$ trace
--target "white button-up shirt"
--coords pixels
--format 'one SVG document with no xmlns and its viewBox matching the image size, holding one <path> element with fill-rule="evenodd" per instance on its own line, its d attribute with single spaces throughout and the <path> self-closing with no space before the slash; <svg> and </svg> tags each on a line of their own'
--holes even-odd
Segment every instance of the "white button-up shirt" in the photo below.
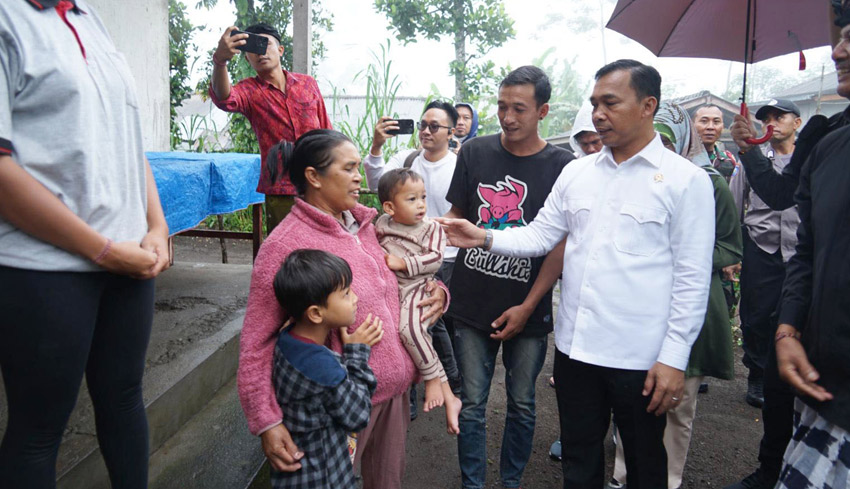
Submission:
<svg viewBox="0 0 850 489">
<path fill-rule="evenodd" d="M 714 207 L 713 186 L 706 172 L 663 146 L 658 135 L 637 154 L 618 165 L 607 147 L 599 153 L 581 158 L 567 165 L 556 182 L 543 208 L 529 226 L 494 232 L 493 253 L 511 256 L 539 256 L 546 253 L 567 235 L 561 290 L 561 300 L 555 327 L 556 348 L 573 359 L 598 366 L 635 370 L 648 370 L 656 361 L 681 370 L 686 369 L 691 348 L 704 322 L 709 291 L 714 239 Z"/>
</svg>

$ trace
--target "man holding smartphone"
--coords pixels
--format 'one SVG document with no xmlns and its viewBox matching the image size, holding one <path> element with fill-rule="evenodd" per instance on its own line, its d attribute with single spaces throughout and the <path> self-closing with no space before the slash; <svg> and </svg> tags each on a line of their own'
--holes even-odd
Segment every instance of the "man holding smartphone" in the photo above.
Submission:
<svg viewBox="0 0 850 489">
<path fill-rule="evenodd" d="M 209 94 L 216 106 L 225 111 L 241 113 L 248 119 L 258 139 L 262 161 L 262 169 L 257 191 L 266 195 L 266 224 L 268 234 L 284 218 L 293 204 L 297 192 L 278 162 L 267 163 L 266 156 L 270 147 L 282 140 L 294 142 L 304 133 L 321 128 L 332 129 L 322 96 L 315 80 L 310 75 L 289 72 L 282 68 L 281 61 L 284 51 L 279 32 L 271 26 L 259 22 L 234 35 L 235 26 L 228 27 L 220 38 L 218 47 L 213 55 L 213 71 Z M 258 76 L 244 79 L 232 86 L 226 64 L 245 48 L 250 36 L 261 36 L 268 40 L 265 53 L 242 52 Z"/>
</svg>

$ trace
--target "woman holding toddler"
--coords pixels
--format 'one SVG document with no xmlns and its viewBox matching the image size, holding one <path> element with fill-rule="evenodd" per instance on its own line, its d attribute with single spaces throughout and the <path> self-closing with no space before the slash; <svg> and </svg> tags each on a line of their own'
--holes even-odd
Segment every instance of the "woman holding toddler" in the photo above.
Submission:
<svg viewBox="0 0 850 489">
<path fill-rule="evenodd" d="M 279 332 L 289 316 L 275 299 L 273 280 L 284 259 L 296 249 L 316 249 L 326 251 L 342 258 L 350 266 L 353 278 L 350 288 L 358 298 L 355 321 L 347 330 L 352 333 L 370 314 L 383 322 L 383 337 L 372 348 L 368 364 L 377 379 L 368 426 L 358 435 L 355 463 L 360 465 L 364 489 L 400 489 L 404 470 L 406 433 L 410 421 L 408 390 L 418 373 L 399 336 L 399 317 L 398 284 L 395 274 L 386 266 L 384 252 L 378 242 L 373 222 L 377 212 L 358 203 L 361 184 L 360 155 L 352 142 L 340 132 L 321 129 L 304 134 L 294 145 L 284 142 L 272 148 L 268 158 L 279 158 L 300 195 L 290 213 L 265 241 L 256 259 L 241 340 L 238 380 L 240 398 L 251 432 L 261 437 L 263 449 L 274 470 L 285 472 L 300 470 L 302 455 L 284 424 L 285 416 L 276 400 L 272 374 L 273 353 Z M 426 319 L 440 316 L 447 302 L 447 293 L 435 282 L 430 285 L 431 297 L 424 302 Z M 327 346 L 339 354 L 343 346 L 338 331 L 332 331 Z"/>
</svg>

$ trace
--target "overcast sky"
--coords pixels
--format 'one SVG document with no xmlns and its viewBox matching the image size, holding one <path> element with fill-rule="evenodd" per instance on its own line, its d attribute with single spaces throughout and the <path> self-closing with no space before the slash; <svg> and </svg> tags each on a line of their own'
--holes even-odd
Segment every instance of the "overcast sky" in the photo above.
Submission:
<svg viewBox="0 0 850 489">
<path fill-rule="evenodd" d="M 325 11 L 333 13 L 334 31 L 322 36 L 326 49 L 326 57 L 320 64 L 315 75 L 324 94 L 330 94 L 332 84 L 352 95 L 362 95 L 366 90 L 352 83 L 354 76 L 372 61 L 371 51 L 380 51 L 380 47 L 388 38 L 392 39 L 393 72 L 399 75 L 402 86 L 399 96 L 424 96 L 430 94 L 432 83 L 444 96 L 454 95 L 453 80 L 448 73 L 448 64 L 454 57 L 452 41 L 448 38 L 438 41 L 421 41 L 403 46 L 387 28 L 388 22 L 384 15 L 376 13 L 371 0 L 321 0 Z M 598 28 L 583 34 L 573 34 L 564 19 L 574 15 L 569 5 L 584 4 L 596 7 L 595 16 L 609 17 L 614 6 L 610 1 L 600 14 L 597 0 L 504 0 L 506 11 L 515 21 L 516 38 L 487 55 L 499 65 L 509 64 L 514 68 L 531 62 L 552 46 L 556 48 L 553 58 L 576 61 L 574 65 L 585 83 L 592 81 L 593 73 L 604 64 L 602 34 Z M 615 32 L 606 29 L 604 34 L 607 62 L 622 58 L 632 58 L 654 66 L 660 71 L 664 85 L 674 85 L 676 97 L 706 89 L 720 95 L 725 91 L 729 77 L 741 73 L 743 64 L 715 60 L 684 58 L 657 58 L 641 45 Z M 194 24 L 205 24 L 207 29 L 196 34 L 195 40 L 202 52 L 215 47 L 224 28 L 234 22 L 233 8 L 229 0 L 219 0 L 219 4 L 213 11 L 197 10 L 190 4 L 190 15 Z M 770 66 L 779 69 L 788 76 L 797 76 L 798 55 L 792 54 L 763 62 L 755 67 Z M 830 49 L 825 47 L 807 51 L 808 70 L 812 78 L 821 74 L 821 61 L 828 59 Z M 197 68 L 193 82 L 200 76 Z M 832 71 L 832 65 L 827 65 L 826 72 Z"/>
</svg>

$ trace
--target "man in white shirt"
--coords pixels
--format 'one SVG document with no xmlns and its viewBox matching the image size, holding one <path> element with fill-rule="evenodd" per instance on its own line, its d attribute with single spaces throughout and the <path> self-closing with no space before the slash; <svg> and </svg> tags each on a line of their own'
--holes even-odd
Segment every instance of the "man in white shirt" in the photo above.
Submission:
<svg viewBox="0 0 850 489">
<path fill-rule="evenodd" d="M 451 204 L 445 199 L 454 173 L 457 155 L 448 149 L 458 118 L 458 112 L 452 104 L 437 99 L 426 106 L 418 126 L 418 136 L 421 148 L 402 151 L 392 157 L 385 163 L 382 154 L 382 148 L 389 139 L 396 136 L 387 132 L 399 129 L 398 121 L 384 115 L 375 127 L 370 154 L 363 159 L 367 183 L 371 190 L 376 191 L 381 177 L 386 171 L 407 166 L 423 177 L 426 188 L 427 217 L 440 217 L 451 209 Z M 442 363 L 452 390 L 458 393 L 460 388 L 460 379 L 451 341 L 449 320 L 445 316 L 430 328 L 435 347 Z M 444 253 L 443 263 L 437 277 L 449 286 L 458 248 L 448 246 Z M 411 399 L 411 418 L 416 417 L 415 400 Z"/>
<path fill-rule="evenodd" d="M 620 60 L 599 69 L 591 99 L 594 125 L 605 147 L 601 152 L 577 160 L 563 170 L 543 208 L 528 226 L 499 231 L 479 229 L 466 220 L 442 219 L 451 243 L 461 247 L 482 246 L 494 253 L 509 256 L 538 256 L 546 253 L 566 236 L 561 299 L 555 330 L 556 347 L 555 378 L 561 424 L 564 488 L 597 489 L 605 483 L 603 443 L 612 412 L 623 439 L 630 489 L 667 487 L 666 456 L 662 441 L 667 411 L 681 400 L 690 349 L 704 321 L 709 288 L 714 237 L 713 187 L 705 171 L 664 148 L 652 125 L 660 96 L 660 76 L 655 69 L 632 60 Z"/>
</svg>

